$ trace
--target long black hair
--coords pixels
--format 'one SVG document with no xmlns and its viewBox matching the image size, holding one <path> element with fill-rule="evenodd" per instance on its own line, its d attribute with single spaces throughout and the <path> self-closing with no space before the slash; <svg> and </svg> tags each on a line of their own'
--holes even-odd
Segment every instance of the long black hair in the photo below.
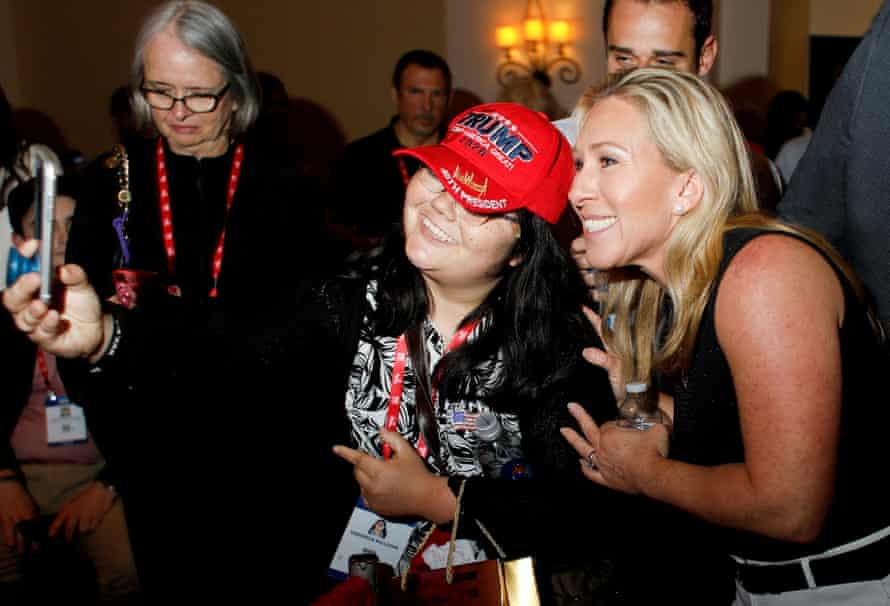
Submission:
<svg viewBox="0 0 890 606">
<path fill-rule="evenodd" d="M 570 374 L 575 365 L 581 363 L 580 348 L 590 343 L 592 330 L 581 312 L 581 304 L 590 304 L 588 291 L 576 267 L 554 236 L 550 224 L 523 208 L 517 213 L 521 234 L 510 256 L 519 255 L 522 260 L 516 267 L 505 266 L 501 280 L 482 303 L 461 321 L 461 326 L 477 320 L 483 320 L 478 338 L 445 355 L 437 367 L 437 387 L 442 397 L 448 399 L 476 399 L 482 395 L 494 410 L 514 412 L 533 402 Z M 416 397 L 419 426 L 434 453 L 438 451 L 438 436 L 428 382 L 430 371 L 422 345 L 421 327 L 429 312 L 429 294 L 420 271 L 406 258 L 404 234 L 399 230 L 391 234 L 378 257 L 374 259 L 372 276 L 378 279 L 378 304 L 375 312 L 370 312 L 370 328 L 378 337 L 405 335 L 418 386 Z M 478 381 L 467 380 L 482 364 L 500 354 L 503 366 L 500 381 L 494 391 L 483 394 L 471 393 Z"/>
</svg>

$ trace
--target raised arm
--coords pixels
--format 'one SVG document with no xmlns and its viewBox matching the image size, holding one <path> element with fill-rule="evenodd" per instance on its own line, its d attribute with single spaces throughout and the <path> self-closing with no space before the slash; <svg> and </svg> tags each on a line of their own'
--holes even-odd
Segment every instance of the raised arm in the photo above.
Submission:
<svg viewBox="0 0 890 606">
<path fill-rule="evenodd" d="M 94 360 L 101 356 L 111 334 L 112 319 L 109 315 L 103 314 L 98 296 L 89 283 L 83 270 L 76 265 L 66 265 L 59 269 L 59 278 L 63 287 L 58 309 L 50 309 L 36 297 L 40 280 L 37 274 L 26 274 L 3 292 L 3 303 L 12 316 L 16 328 L 27 334 L 32 341 L 42 348 L 56 355 L 69 358 L 87 358 Z"/>
<path fill-rule="evenodd" d="M 832 269 L 814 249 L 792 238 L 770 235 L 755 239 L 739 252 L 726 272 L 717 296 L 716 323 L 718 340 L 728 360 L 736 390 L 746 462 L 707 468 L 664 460 L 643 488 L 650 496 L 667 501 L 715 523 L 784 540 L 805 542 L 818 537 L 833 496 L 841 410 L 841 362 L 839 332 L 844 312 L 842 286 Z"/>
</svg>

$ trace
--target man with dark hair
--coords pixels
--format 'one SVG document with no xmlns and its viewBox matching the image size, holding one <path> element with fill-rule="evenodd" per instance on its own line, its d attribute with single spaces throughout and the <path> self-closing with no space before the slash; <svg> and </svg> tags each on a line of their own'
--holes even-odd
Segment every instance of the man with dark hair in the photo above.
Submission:
<svg viewBox="0 0 890 606">
<path fill-rule="evenodd" d="M 717 38 L 711 32 L 713 9 L 712 0 L 605 0 L 602 23 L 606 52 L 606 69 L 609 77 L 616 77 L 628 71 L 643 67 L 659 67 L 679 70 L 706 76 L 714 65 L 719 49 Z M 570 118 L 556 123 L 572 144 L 577 136 L 577 124 Z"/>
<path fill-rule="evenodd" d="M 429 50 L 412 50 L 401 56 L 393 71 L 391 95 L 398 112 L 386 127 L 351 143 L 345 148 L 334 169 L 330 186 L 331 193 L 327 210 L 328 223 L 341 254 L 372 248 L 399 221 L 407 183 L 419 166 L 418 162 L 410 158 L 391 156 L 394 150 L 438 143 L 451 94 L 451 72 L 445 60 Z"/>
<path fill-rule="evenodd" d="M 428 50 L 417 49 L 407 52 L 400 57 L 394 69 L 392 79 L 392 86 L 394 91 L 400 90 L 404 73 L 411 66 L 415 66 L 429 70 L 440 70 L 445 80 L 445 91 L 450 94 L 452 83 L 452 77 L 449 66 L 442 57 Z"/>
<path fill-rule="evenodd" d="M 605 0 L 603 16 L 603 34 L 607 44 L 608 70 L 610 74 L 638 67 L 667 67 L 696 73 L 701 76 L 707 75 L 714 63 L 718 49 L 717 40 L 711 31 L 713 11 L 712 0 Z"/>
</svg>

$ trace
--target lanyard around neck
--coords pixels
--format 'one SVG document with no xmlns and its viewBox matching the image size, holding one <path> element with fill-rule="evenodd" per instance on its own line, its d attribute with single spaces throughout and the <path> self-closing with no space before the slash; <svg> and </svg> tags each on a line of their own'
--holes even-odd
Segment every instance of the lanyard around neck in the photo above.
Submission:
<svg viewBox="0 0 890 606">
<path fill-rule="evenodd" d="M 400 171 L 404 186 L 407 188 L 410 178 L 408 172 L 407 167 L 402 157 L 397 157 L 397 162 L 399 166 Z"/>
<path fill-rule="evenodd" d="M 389 405 L 385 422 L 385 428 L 390 431 L 397 431 L 399 411 L 400 413 L 405 372 L 407 360 L 407 342 L 404 334 L 398 337 L 395 358 L 393 366 Z M 470 335 L 479 323 L 477 320 L 461 328 L 456 332 L 451 341 L 443 353 L 443 357 L 449 352 L 459 347 L 466 342 Z M 422 435 L 419 435 L 416 448 L 421 457 L 425 459 L 428 454 L 428 448 Z M 435 372 L 432 381 L 432 398 L 435 405 L 437 397 L 436 389 L 437 377 Z M 383 447 L 383 453 L 385 460 L 392 457 L 392 448 L 384 442 Z"/>
<path fill-rule="evenodd" d="M 44 385 L 48 393 L 53 394 L 54 391 L 50 383 L 49 369 L 45 355 L 42 350 L 38 348 L 36 354 L 36 363 L 39 371 L 44 382 Z"/>
<path fill-rule="evenodd" d="M 159 137 L 156 150 L 159 203 L 164 244 L 167 260 L 168 272 L 171 278 L 175 275 L 176 261 L 176 252 L 174 238 L 172 213 L 170 203 L 169 186 L 163 142 Z M 209 294 L 210 298 L 216 298 L 218 294 L 217 286 L 222 264 L 224 249 L 227 219 L 232 205 L 239 180 L 244 153 L 244 144 L 238 144 L 235 150 L 230 175 L 227 186 L 227 194 L 225 216 L 222 229 L 219 235 L 213 257 L 212 271 L 213 285 Z"/>
</svg>

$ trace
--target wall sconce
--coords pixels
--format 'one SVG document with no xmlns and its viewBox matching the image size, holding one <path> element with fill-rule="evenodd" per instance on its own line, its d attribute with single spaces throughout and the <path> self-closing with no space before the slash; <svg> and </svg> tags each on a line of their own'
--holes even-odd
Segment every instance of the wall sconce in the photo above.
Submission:
<svg viewBox="0 0 890 606">
<path fill-rule="evenodd" d="M 502 26 L 496 28 L 496 45 L 505 52 L 497 69 L 498 84 L 505 85 L 516 76 L 532 76 L 549 85 L 551 70 L 555 70 L 558 77 L 564 84 L 573 84 L 579 80 L 582 71 L 578 62 L 565 54 L 565 47 L 570 41 L 570 29 L 568 21 L 558 20 L 548 21 L 545 17 L 539 0 L 528 0 L 526 14 L 522 24 L 525 47 L 525 61 L 513 57 L 519 44 L 519 33 L 515 26 Z"/>
</svg>

